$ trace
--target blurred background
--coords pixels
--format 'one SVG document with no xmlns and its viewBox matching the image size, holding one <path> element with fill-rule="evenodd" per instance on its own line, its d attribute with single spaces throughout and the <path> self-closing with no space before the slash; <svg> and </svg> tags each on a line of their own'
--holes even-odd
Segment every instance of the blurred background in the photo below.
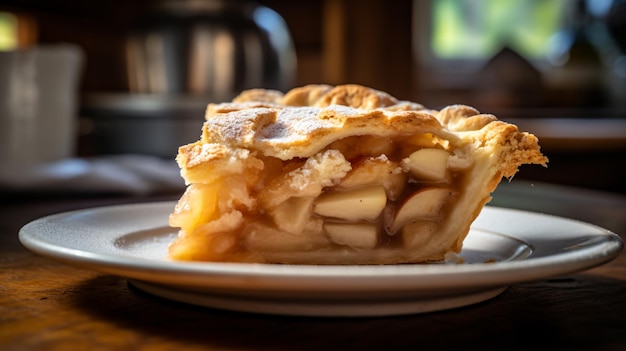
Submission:
<svg viewBox="0 0 626 351">
<path fill-rule="evenodd" d="M 44 44 L 71 43 L 81 48 L 85 56 L 80 81 L 76 155 L 83 157 L 114 154 L 143 154 L 172 159 L 179 145 L 197 140 L 207 103 L 228 100 L 243 89 L 260 87 L 283 90 L 310 83 L 357 83 L 384 90 L 401 99 L 417 101 L 433 109 L 456 103 L 472 105 L 482 112 L 494 114 L 538 135 L 546 155 L 550 158 L 549 168 L 523 166 L 518 178 L 626 193 L 624 163 L 626 150 L 626 0 L 366 0 L 268 0 L 260 1 L 230 0 L 112 0 L 95 2 L 75 0 L 0 0 L 0 51 L 10 51 Z"/>
</svg>

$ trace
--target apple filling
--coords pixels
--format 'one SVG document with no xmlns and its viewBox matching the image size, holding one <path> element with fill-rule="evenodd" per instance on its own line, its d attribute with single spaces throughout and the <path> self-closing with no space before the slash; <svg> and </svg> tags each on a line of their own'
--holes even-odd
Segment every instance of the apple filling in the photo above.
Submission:
<svg viewBox="0 0 626 351">
<path fill-rule="evenodd" d="M 262 90 L 246 91 L 232 103 L 209 105 L 201 141 L 180 147 L 177 159 L 188 186 L 169 218 L 171 226 L 180 228 L 179 236 L 170 246 L 169 254 L 172 259 L 199 261 L 291 263 L 300 264 L 383 264 L 439 261 L 452 252 L 459 252 L 472 223 L 503 176 L 511 177 L 522 163 L 546 163 L 533 135 L 519 132 L 515 126 L 497 121 L 493 116 L 480 114 L 471 108 L 455 106 L 439 111 L 424 110 L 419 104 L 400 102 L 384 93 L 358 86 L 307 86 L 284 95 L 274 92 L 264 94 Z"/>
<path fill-rule="evenodd" d="M 391 252 L 407 249 L 419 249 L 434 235 L 462 187 L 465 174 L 472 166 L 469 160 L 460 161 L 444 149 L 438 148 L 432 136 L 430 148 L 378 138 L 368 138 L 373 148 L 363 149 L 362 137 L 340 140 L 307 160 L 282 161 L 275 158 L 260 158 L 264 172 L 260 176 L 257 169 L 249 169 L 239 176 L 220 179 L 208 184 L 198 183 L 190 185 L 170 218 L 171 225 L 181 228 L 185 238 L 171 245 L 171 256 L 180 259 L 209 261 L 278 262 L 300 262 L 300 258 L 311 261 L 316 251 L 335 251 L 344 257 L 346 251 L 385 249 Z"/>
</svg>

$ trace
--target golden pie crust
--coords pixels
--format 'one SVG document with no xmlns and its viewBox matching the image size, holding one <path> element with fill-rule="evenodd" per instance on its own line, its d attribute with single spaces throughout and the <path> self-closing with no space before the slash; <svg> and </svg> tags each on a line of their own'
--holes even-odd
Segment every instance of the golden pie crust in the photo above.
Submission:
<svg viewBox="0 0 626 351">
<path fill-rule="evenodd" d="M 177 239 L 170 245 L 169 255 L 174 260 L 310 264 L 389 264 L 439 261 L 459 252 L 472 224 L 503 177 L 511 179 L 522 164 L 548 164 L 534 135 L 519 131 L 517 127 L 468 106 L 454 104 L 436 112 L 414 102 L 400 101 L 387 93 L 358 85 L 308 85 L 283 93 L 271 90 L 256 89 L 244 91 L 232 101 L 208 105 L 200 141 L 180 147 L 177 160 L 188 188 L 169 217 L 170 225 L 180 229 Z"/>
</svg>

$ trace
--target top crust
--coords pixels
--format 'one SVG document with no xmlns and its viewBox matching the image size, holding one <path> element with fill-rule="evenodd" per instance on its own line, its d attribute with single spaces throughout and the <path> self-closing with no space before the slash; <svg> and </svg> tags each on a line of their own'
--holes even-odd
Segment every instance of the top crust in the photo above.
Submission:
<svg viewBox="0 0 626 351">
<path fill-rule="evenodd" d="M 441 125 L 433 115 L 420 111 L 390 111 L 383 109 L 364 110 L 341 105 L 331 105 L 326 107 L 303 106 L 291 107 L 257 107 L 216 114 L 209 117 L 203 128 L 203 142 L 227 144 L 236 147 L 259 151 L 264 155 L 286 160 L 298 157 L 309 157 L 315 154 L 334 141 L 350 136 L 363 135 L 394 136 L 415 134 L 421 132 L 444 133 Z"/>
<path fill-rule="evenodd" d="M 200 181 L 189 179 L 188 172 L 213 169 L 217 165 L 231 162 L 246 165 L 247 150 L 254 155 L 274 157 L 283 160 L 313 156 L 333 142 L 347 137 L 363 135 L 398 136 L 430 133 L 450 142 L 453 149 L 461 149 L 466 145 L 477 145 L 487 149 L 498 151 L 497 156 L 501 158 L 497 171 L 501 176 L 512 177 L 521 163 L 532 163 L 546 165 L 548 159 L 540 153 L 537 139 L 534 135 L 519 131 L 516 126 L 500 121 L 493 115 L 481 114 L 474 108 L 462 105 L 449 106 L 439 111 L 429 110 L 416 103 L 398 100 L 386 93 L 358 85 L 351 84 L 333 87 L 326 85 L 310 85 L 294 89 L 285 94 L 273 90 L 255 89 L 244 91 L 231 102 L 208 105 L 206 113 L 206 118 L 200 142 L 180 147 L 177 159 L 187 182 Z M 260 167 L 255 164 L 248 167 Z"/>
</svg>

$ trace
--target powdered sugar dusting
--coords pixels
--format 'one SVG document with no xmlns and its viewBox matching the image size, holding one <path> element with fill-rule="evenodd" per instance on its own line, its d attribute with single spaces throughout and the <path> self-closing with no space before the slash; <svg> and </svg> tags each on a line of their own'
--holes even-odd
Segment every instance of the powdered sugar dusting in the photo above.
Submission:
<svg viewBox="0 0 626 351">
<path fill-rule="evenodd" d="M 330 115 L 339 115 L 344 117 L 351 117 L 364 114 L 358 110 L 347 106 L 334 105 L 325 108 L 313 107 L 292 107 L 280 110 L 277 115 L 276 122 L 267 126 L 258 136 L 262 138 L 277 140 L 283 139 L 291 139 L 293 140 L 304 139 L 316 131 L 323 130 L 329 130 L 341 128 L 343 121 L 337 118 L 324 118 Z"/>
<path fill-rule="evenodd" d="M 337 104 L 322 106 L 287 106 L 246 108 L 242 105 L 242 109 L 226 113 L 219 113 L 207 119 L 203 136 L 203 143 L 220 143 L 232 148 L 244 148 L 261 152 L 265 155 L 285 160 L 297 157 L 309 157 L 336 140 L 354 135 L 412 133 L 418 130 L 426 130 L 431 132 L 442 128 L 434 117 L 427 118 L 415 111 L 397 111 L 384 106 L 371 109 Z"/>
</svg>

